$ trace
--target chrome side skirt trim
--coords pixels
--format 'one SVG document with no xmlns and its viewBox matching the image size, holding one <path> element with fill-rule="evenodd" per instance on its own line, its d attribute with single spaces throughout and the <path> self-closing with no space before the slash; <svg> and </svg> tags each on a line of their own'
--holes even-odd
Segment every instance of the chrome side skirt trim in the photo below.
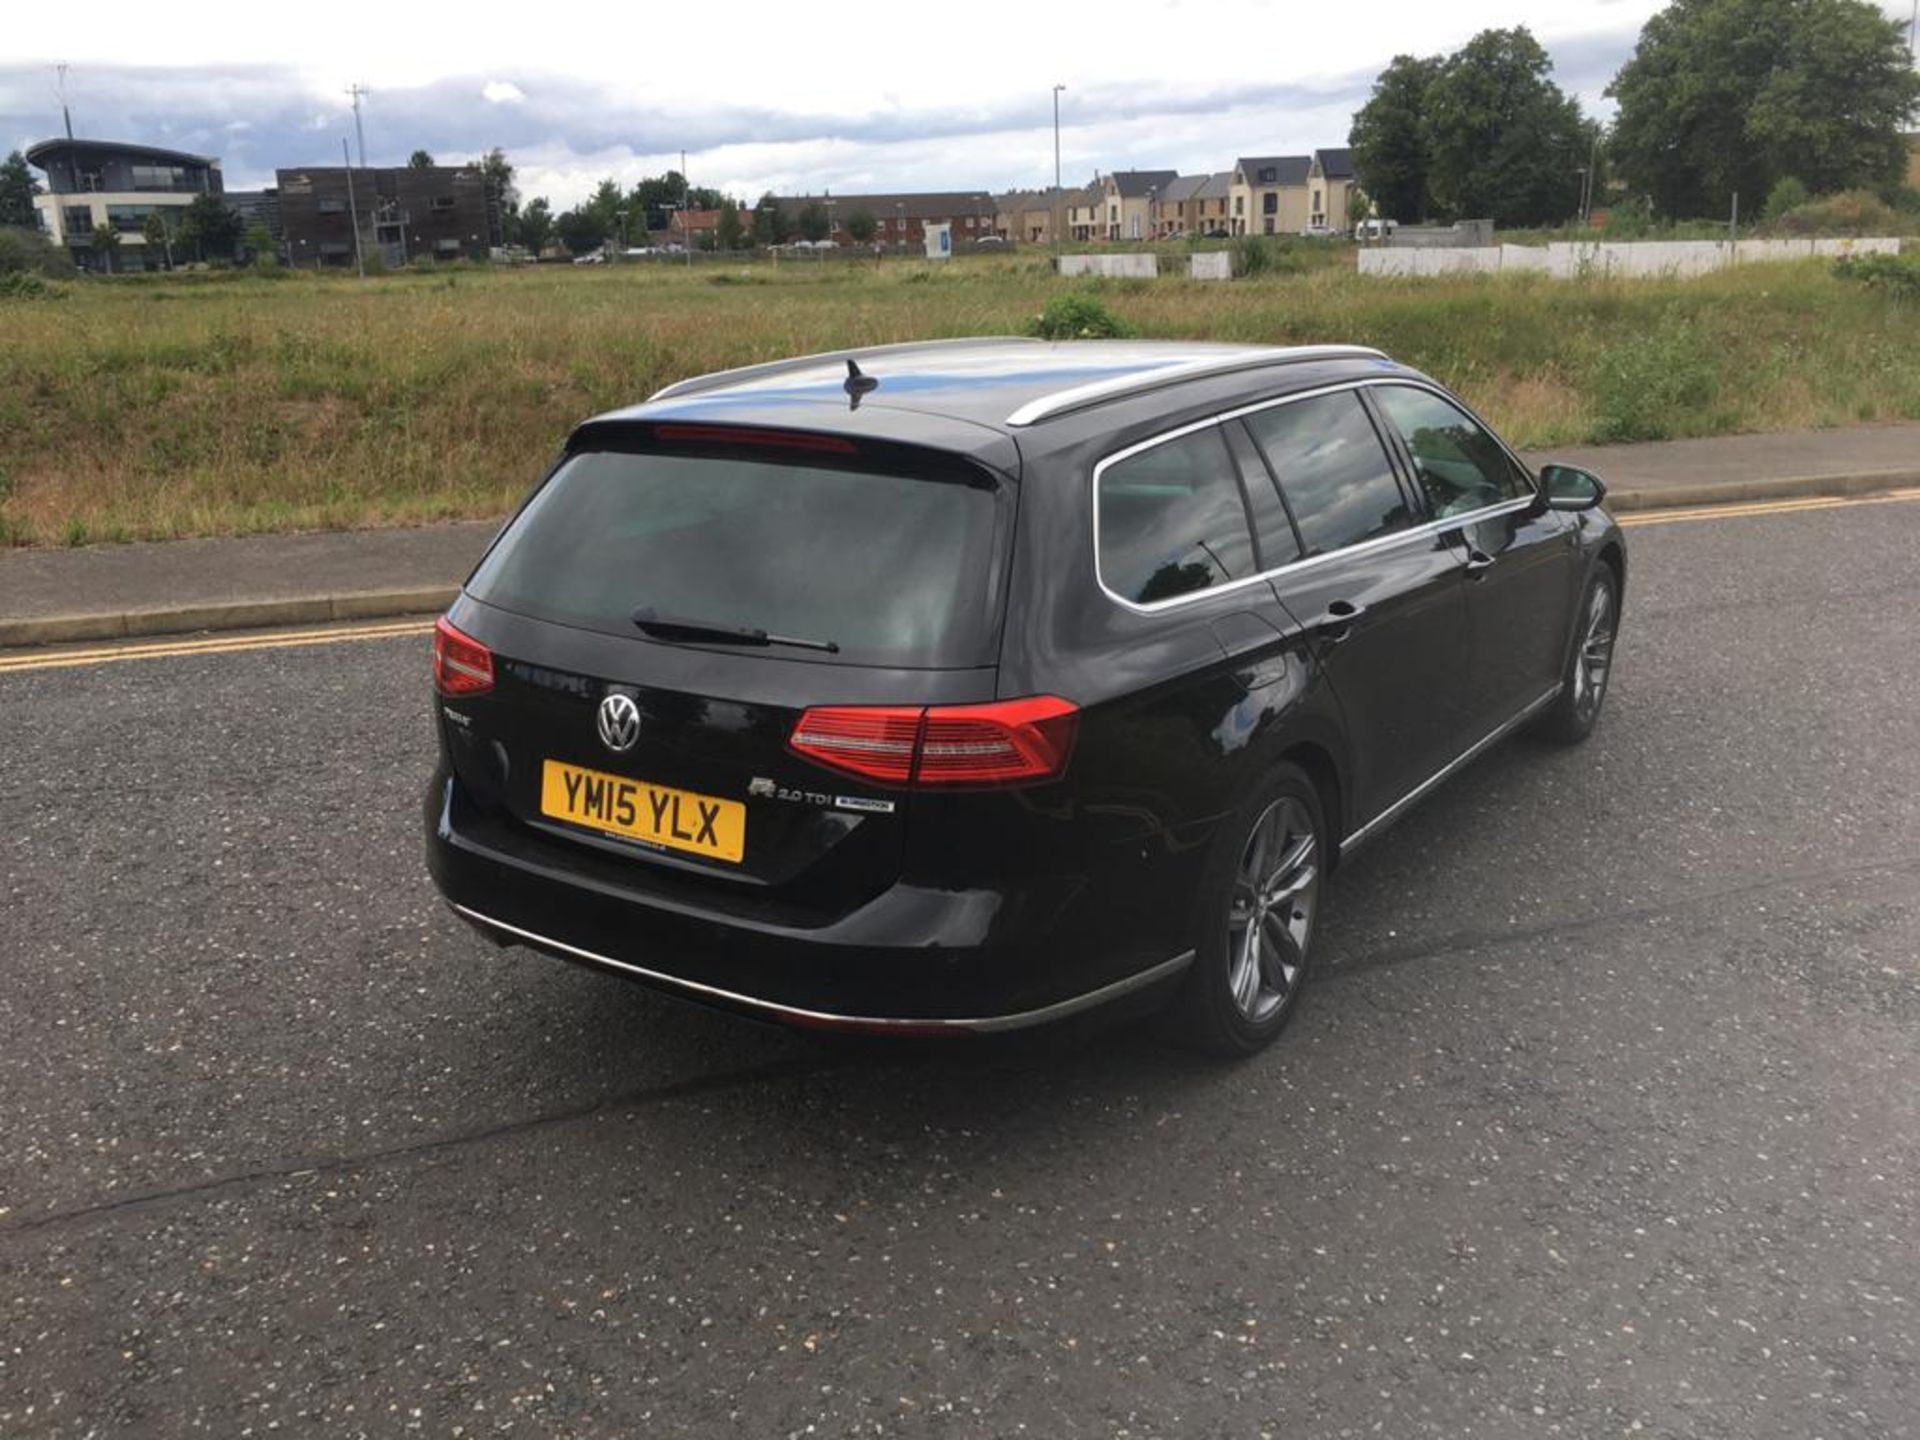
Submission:
<svg viewBox="0 0 1920 1440">
<path fill-rule="evenodd" d="M 1341 842 L 1340 852 L 1342 859 L 1398 817 L 1425 795 L 1553 701 L 1564 687 L 1557 682 L 1552 688 L 1529 704 L 1427 779 L 1419 784 Z"/>
<path fill-rule="evenodd" d="M 467 920 L 510 937 L 700 998 L 740 1007 L 783 1022 L 856 1030 L 921 1032 L 944 1030 L 972 1033 L 992 1033 L 1048 1023 L 1097 1006 L 1175 974 L 1194 960 L 1192 950 L 1100 988 L 1038 1009 L 1003 1015 L 960 1018 L 912 1018 L 850 1015 L 789 1006 L 664 973 L 589 951 L 501 921 L 457 903 L 450 907 Z"/>
</svg>

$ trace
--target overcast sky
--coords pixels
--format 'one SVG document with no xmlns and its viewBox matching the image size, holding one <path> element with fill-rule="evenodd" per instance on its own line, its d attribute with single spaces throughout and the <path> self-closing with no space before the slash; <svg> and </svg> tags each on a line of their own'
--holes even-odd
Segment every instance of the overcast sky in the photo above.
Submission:
<svg viewBox="0 0 1920 1440">
<path fill-rule="evenodd" d="M 357 80 L 371 89 L 362 111 L 368 164 L 400 164 L 418 146 L 451 163 L 500 145 L 516 163 L 523 195 L 546 194 L 562 209 L 608 174 L 626 183 L 677 164 L 684 147 L 692 180 L 737 193 L 1034 187 L 1052 180 L 1051 85 L 1061 82 L 1062 172 L 1070 184 L 1114 168 L 1228 169 L 1238 154 L 1293 153 L 1341 143 L 1374 75 L 1395 54 L 1449 51 L 1486 26 L 1529 25 L 1554 58 L 1558 83 L 1603 115 L 1602 91 L 1658 5 L 1645 0 L 1374 0 L 1370 5 L 1229 0 L 1122 0 L 1064 5 L 1038 0 L 883 0 L 598 4 L 280 6 L 210 0 L 184 11 L 124 0 L 93 0 L 83 9 L 10 27 L 0 69 L 0 150 L 60 133 L 55 63 L 69 64 L 66 88 L 76 135 L 152 143 L 220 156 L 230 190 L 270 184 L 275 167 L 335 163 L 353 127 L 345 89 Z"/>
</svg>

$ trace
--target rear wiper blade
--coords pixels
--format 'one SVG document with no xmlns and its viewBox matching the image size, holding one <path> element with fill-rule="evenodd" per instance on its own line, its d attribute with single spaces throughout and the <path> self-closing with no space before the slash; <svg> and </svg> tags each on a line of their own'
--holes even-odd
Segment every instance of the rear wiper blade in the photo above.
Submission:
<svg viewBox="0 0 1920 1440">
<path fill-rule="evenodd" d="M 645 633 L 659 639 L 716 642 L 764 647 L 777 645 L 838 654 L 840 647 L 836 642 L 777 635 L 758 628 L 730 625 L 665 614 L 648 607 L 641 607 L 632 612 L 631 621 Z"/>
</svg>

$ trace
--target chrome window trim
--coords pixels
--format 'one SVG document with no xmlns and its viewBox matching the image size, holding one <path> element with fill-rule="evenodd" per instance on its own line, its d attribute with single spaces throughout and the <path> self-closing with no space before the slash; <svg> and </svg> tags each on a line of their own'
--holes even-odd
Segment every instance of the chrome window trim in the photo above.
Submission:
<svg viewBox="0 0 1920 1440">
<path fill-rule="evenodd" d="M 1118 998 L 1182 970 L 1196 958 L 1192 949 L 1098 988 L 1037 1009 L 998 1015 L 956 1018 L 920 1018 L 851 1015 L 786 1005 L 621 961 L 502 921 L 460 904 L 449 902 L 450 908 L 474 924 L 536 946 L 564 953 L 581 961 L 629 975 L 706 1000 L 718 1001 L 789 1022 L 868 1030 L 907 1029 L 911 1030 L 948 1029 L 958 1032 L 987 1033 L 1019 1029 L 1054 1021 Z"/>
<path fill-rule="evenodd" d="M 1371 347 L 1351 345 L 1316 345 L 1284 347 L 1265 347 L 1219 356 L 1206 356 L 1090 382 L 1029 401 L 1008 415 L 1004 423 L 1013 428 L 1025 428 L 1048 418 L 1132 394 L 1143 393 L 1198 378 L 1286 364 L 1339 359 L 1387 359 L 1383 352 Z"/>
<path fill-rule="evenodd" d="M 1533 507 L 1538 497 L 1519 497 L 1463 514 L 1429 521 L 1418 526 L 1318 554 L 1297 558 L 1245 577 L 1164 600 L 1142 604 L 1120 595 L 1106 583 L 1100 562 L 1100 481 L 1107 468 L 1156 446 L 1272 408 L 1337 393 L 1394 383 L 1423 389 L 1455 404 L 1493 438 L 1509 456 L 1518 459 L 1489 425 L 1435 383 L 1400 377 L 1364 377 L 1344 381 L 1244 405 L 1155 435 L 1101 458 L 1094 466 L 1092 482 L 1092 539 L 1096 584 L 1111 602 L 1137 614 L 1152 615 L 1348 557 L 1376 552 Z M 1382 457 L 1395 471 L 1396 486 L 1399 482 L 1393 456 L 1381 436 Z M 1531 474 L 1520 464 L 1522 474 Z"/>
<path fill-rule="evenodd" d="M 1342 859 L 1398 817 L 1425 795 L 1553 701 L 1561 692 L 1563 684 L 1557 681 L 1549 690 L 1524 706 L 1515 714 L 1356 830 L 1339 844 L 1339 854 Z"/>
</svg>

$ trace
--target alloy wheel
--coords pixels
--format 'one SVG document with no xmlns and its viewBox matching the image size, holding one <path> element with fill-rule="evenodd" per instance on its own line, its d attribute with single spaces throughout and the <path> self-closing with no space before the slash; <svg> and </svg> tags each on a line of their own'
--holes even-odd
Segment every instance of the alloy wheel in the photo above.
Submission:
<svg viewBox="0 0 1920 1440">
<path fill-rule="evenodd" d="M 1583 722 L 1597 712 L 1608 680 L 1614 635 L 1612 592 L 1609 585 L 1602 583 L 1594 585 L 1588 605 L 1573 672 L 1575 710 Z"/>
<path fill-rule="evenodd" d="M 1231 894 L 1228 919 L 1229 991 L 1242 1019 L 1257 1025 L 1270 1020 L 1296 992 L 1304 971 L 1320 885 L 1318 842 L 1310 815 L 1300 800 L 1285 796 L 1268 807 L 1256 823 L 1244 849 Z"/>
</svg>

